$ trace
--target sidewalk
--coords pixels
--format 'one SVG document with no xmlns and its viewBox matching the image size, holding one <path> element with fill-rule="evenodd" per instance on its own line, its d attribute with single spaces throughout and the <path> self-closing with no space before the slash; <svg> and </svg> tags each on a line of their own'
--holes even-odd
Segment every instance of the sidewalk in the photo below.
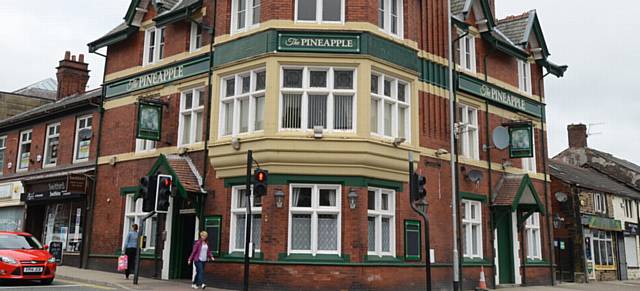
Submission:
<svg viewBox="0 0 640 291">
<path fill-rule="evenodd" d="M 108 287 L 124 290 L 177 290 L 192 290 L 190 281 L 184 280 L 159 280 L 140 277 L 138 281 L 138 285 L 133 285 L 133 274 L 128 281 L 122 273 L 115 273 L 64 266 L 58 266 L 56 273 L 56 279 L 73 281 Z M 207 287 L 206 290 L 229 291 L 227 290 Z"/>
</svg>

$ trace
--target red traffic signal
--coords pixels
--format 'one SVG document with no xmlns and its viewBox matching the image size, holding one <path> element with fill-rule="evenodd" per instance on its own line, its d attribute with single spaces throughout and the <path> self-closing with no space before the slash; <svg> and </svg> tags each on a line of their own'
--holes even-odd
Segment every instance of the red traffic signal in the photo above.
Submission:
<svg viewBox="0 0 640 291">
<path fill-rule="evenodd" d="M 267 191 L 267 190 L 268 171 L 259 168 L 254 171 L 253 187 L 254 195 L 257 196 L 261 196 L 266 195 Z"/>
</svg>

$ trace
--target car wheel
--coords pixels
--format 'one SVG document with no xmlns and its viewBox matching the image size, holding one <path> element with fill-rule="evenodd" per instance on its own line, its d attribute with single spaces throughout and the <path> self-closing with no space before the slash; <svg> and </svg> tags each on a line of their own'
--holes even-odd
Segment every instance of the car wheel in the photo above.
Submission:
<svg viewBox="0 0 640 291">
<path fill-rule="evenodd" d="M 54 279 L 55 278 L 49 278 L 51 279 L 46 279 L 40 280 L 40 284 L 43 285 L 51 285 Z"/>
</svg>

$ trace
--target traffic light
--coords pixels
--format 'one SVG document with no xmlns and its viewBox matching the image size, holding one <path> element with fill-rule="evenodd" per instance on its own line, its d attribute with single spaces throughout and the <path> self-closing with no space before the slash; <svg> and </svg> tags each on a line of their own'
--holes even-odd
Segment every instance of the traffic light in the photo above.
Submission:
<svg viewBox="0 0 640 291">
<path fill-rule="evenodd" d="M 267 191 L 268 171 L 257 168 L 254 173 L 253 186 L 254 196 L 261 196 L 266 195 Z"/>
<path fill-rule="evenodd" d="M 411 200 L 413 201 L 417 201 L 423 199 L 427 194 L 425 186 L 426 184 L 426 177 L 415 172 L 413 174 L 412 172 L 411 187 Z"/>
<path fill-rule="evenodd" d="M 172 185 L 172 176 L 168 175 L 158 175 L 157 182 L 157 201 L 155 207 L 156 212 L 167 212 L 170 204 L 169 199 L 171 195 Z"/>
<path fill-rule="evenodd" d="M 145 176 L 140 179 L 140 193 L 143 200 L 143 212 L 150 212 L 155 210 L 156 192 L 156 184 L 157 176 L 153 175 L 154 176 Z"/>
</svg>

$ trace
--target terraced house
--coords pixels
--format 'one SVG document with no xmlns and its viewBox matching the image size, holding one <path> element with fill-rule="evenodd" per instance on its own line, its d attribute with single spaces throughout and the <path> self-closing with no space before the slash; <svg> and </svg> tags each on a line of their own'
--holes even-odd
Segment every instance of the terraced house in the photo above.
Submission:
<svg viewBox="0 0 640 291">
<path fill-rule="evenodd" d="M 107 48 L 96 196 L 87 267 L 113 271 L 128 226 L 144 217 L 139 196 L 139 177 L 156 173 L 172 175 L 177 191 L 168 212 L 145 221 L 147 238 L 143 258 L 143 272 L 169 279 L 190 277 L 192 268 L 185 261 L 198 230 L 208 229 L 216 260 L 206 274 L 214 286 L 241 285 L 247 202 L 252 206 L 250 237 L 255 249 L 251 267 L 251 285 L 278 288 L 375 288 L 424 289 L 426 251 L 420 239 L 426 227 L 410 207 L 408 157 L 427 179 L 433 276 L 432 282 L 435 287 L 452 288 L 453 280 L 474 287 L 483 265 L 490 284 L 550 284 L 552 277 L 546 167 L 543 77 L 550 73 L 561 77 L 566 67 L 553 64 L 535 11 L 501 20 L 495 19 L 493 0 L 452 1 L 378 0 L 273 0 L 163 1 L 133 0 L 121 24 L 89 45 L 91 51 Z M 244 186 L 248 149 L 262 168 L 270 171 L 267 196 L 247 198 Z M 454 262 L 454 228 L 458 233 L 459 261 Z M 515 138 L 508 150 L 503 142 L 509 130 Z M 462 269 L 462 278 L 454 278 L 454 268 Z M 490 139 L 498 130 L 498 147 Z M 161 123 L 148 122 L 161 115 Z M 451 209 L 460 209 L 455 220 Z"/>
</svg>

